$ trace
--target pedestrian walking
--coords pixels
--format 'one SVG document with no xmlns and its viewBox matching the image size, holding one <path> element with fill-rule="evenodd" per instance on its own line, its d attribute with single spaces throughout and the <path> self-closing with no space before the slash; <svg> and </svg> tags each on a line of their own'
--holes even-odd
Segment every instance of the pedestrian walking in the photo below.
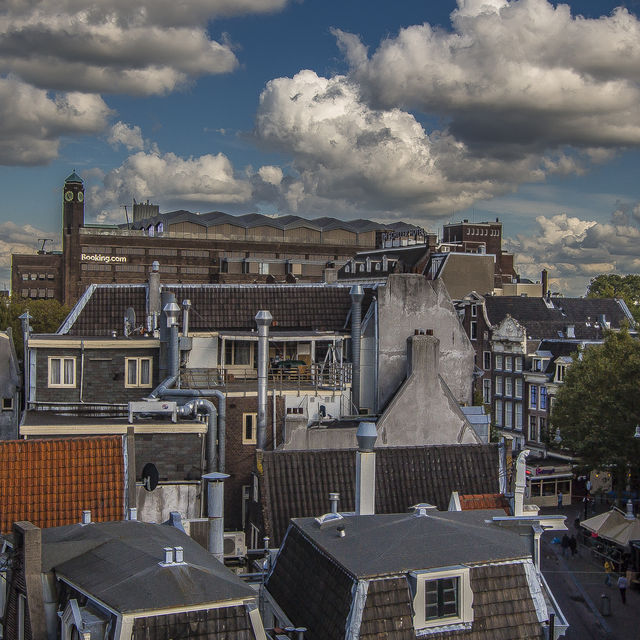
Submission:
<svg viewBox="0 0 640 640">
<path fill-rule="evenodd" d="M 562 555 L 565 556 L 567 555 L 570 544 L 570 540 L 567 534 L 564 534 L 562 538 L 561 543 Z"/>
<path fill-rule="evenodd" d="M 618 579 L 617 585 L 620 591 L 622 602 L 624 604 L 626 604 L 626 591 L 628 583 L 627 579 L 625 575 L 621 575 Z"/>
<path fill-rule="evenodd" d="M 612 581 L 611 574 L 613 570 L 613 565 L 609 559 L 606 559 L 604 563 L 605 578 L 605 582 L 604 582 L 606 586 L 611 587 L 612 585 Z"/>
<path fill-rule="evenodd" d="M 577 551 L 577 541 L 576 536 L 572 534 L 569 539 L 569 547 L 571 551 L 571 555 L 572 557 L 576 555 Z"/>
</svg>

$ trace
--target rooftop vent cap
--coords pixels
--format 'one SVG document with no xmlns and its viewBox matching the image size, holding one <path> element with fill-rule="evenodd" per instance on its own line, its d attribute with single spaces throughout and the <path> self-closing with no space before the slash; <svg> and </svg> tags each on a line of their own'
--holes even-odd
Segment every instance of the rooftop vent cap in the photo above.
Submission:
<svg viewBox="0 0 640 640">
<path fill-rule="evenodd" d="M 170 302 L 165 305 L 163 309 L 167 319 L 167 327 L 171 327 L 176 325 L 177 323 L 180 310 L 179 306 L 174 302 Z"/>
<path fill-rule="evenodd" d="M 91 523 L 91 511 L 89 510 L 83 510 L 82 513 L 82 518 L 81 522 L 84 526 Z"/>
<path fill-rule="evenodd" d="M 363 302 L 364 294 L 363 287 L 358 284 L 351 286 L 350 295 L 352 302 L 357 303 Z"/>
<path fill-rule="evenodd" d="M 321 529 L 327 528 L 327 527 L 340 521 L 344 520 L 343 516 L 338 513 L 327 513 L 315 518 L 316 522 Z"/>
<path fill-rule="evenodd" d="M 273 319 L 272 314 L 267 310 L 259 310 L 255 317 L 255 321 L 258 326 L 266 326 L 268 327 L 271 323 Z"/>
<path fill-rule="evenodd" d="M 341 525 L 337 527 L 337 531 L 338 537 L 345 537 L 346 533 L 345 534 L 345 529 L 344 525 Z"/>
<path fill-rule="evenodd" d="M 377 432 L 375 423 L 371 422 L 366 422 L 362 421 L 359 426 L 356 435 L 359 451 L 364 452 L 372 452 L 377 438 Z"/>
<path fill-rule="evenodd" d="M 423 516 L 427 516 L 429 511 L 437 511 L 437 507 L 428 503 L 420 503 L 413 505 L 408 510 L 414 514 L 412 515 L 419 517 Z"/>
</svg>

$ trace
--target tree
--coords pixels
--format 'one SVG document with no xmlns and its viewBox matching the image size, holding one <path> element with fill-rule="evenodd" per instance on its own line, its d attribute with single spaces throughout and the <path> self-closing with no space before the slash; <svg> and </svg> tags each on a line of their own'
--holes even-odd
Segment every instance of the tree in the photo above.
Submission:
<svg viewBox="0 0 640 640">
<path fill-rule="evenodd" d="M 563 385 L 559 388 L 551 415 L 552 427 L 560 429 L 563 447 L 569 448 L 588 466 L 593 469 L 611 468 L 617 481 L 618 490 L 624 488 L 628 465 L 637 472 L 639 464 L 640 443 L 634 437 L 635 427 L 640 421 L 640 342 L 624 330 L 617 332 L 609 331 L 603 344 L 587 346 L 579 355 L 574 355 L 574 361 L 567 369 Z"/>
<path fill-rule="evenodd" d="M 0 330 L 4 330 L 11 326 L 15 346 L 18 359 L 22 360 L 23 354 L 23 343 L 21 322 L 19 316 L 28 310 L 32 317 L 31 324 L 34 333 L 52 333 L 56 331 L 69 313 L 69 308 L 54 299 L 42 300 L 35 300 L 13 297 L 0 299 Z"/>
<path fill-rule="evenodd" d="M 594 298 L 622 298 L 625 302 L 633 315 L 636 322 L 640 322 L 640 274 L 630 274 L 623 276 L 616 274 L 601 274 L 591 279 L 590 283 L 587 290 L 587 297 Z"/>
</svg>

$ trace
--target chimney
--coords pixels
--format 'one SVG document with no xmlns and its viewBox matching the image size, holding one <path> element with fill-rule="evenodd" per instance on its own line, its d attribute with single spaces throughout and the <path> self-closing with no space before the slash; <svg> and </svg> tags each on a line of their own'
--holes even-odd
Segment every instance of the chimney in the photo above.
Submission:
<svg viewBox="0 0 640 640">
<path fill-rule="evenodd" d="M 131 521 L 137 521 L 137 508 L 131 506 L 128 510 L 128 520 Z"/>
<path fill-rule="evenodd" d="M 183 547 L 181 546 L 177 546 L 174 548 L 175 554 L 175 562 L 178 563 L 184 563 L 184 556 Z"/>
<path fill-rule="evenodd" d="M 182 301 L 183 315 L 183 329 L 182 334 L 184 338 L 188 337 L 189 333 L 189 315 L 191 304 L 190 299 L 186 299 Z"/>
<path fill-rule="evenodd" d="M 174 551 L 173 547 L 166 547 L 163 549 L 164 553 L 164 557 L 163 564 L 167 565 L 175 563 L 174 562 Z"/>
<path fill-rule="evenodd" d="M 83 510 L 82 513 L 81 524 L 86 525 L 91 523 L 91 511 L 89 510 Z"/>
<path fill-rule="evenodd" d="M 338 269 L 334 267 L 328 267 L 324 269 L 324 279 L 325 283 L 330 284 L 337 282 L 338 278 Z"/>
<path fill-rule="evenodd" d="M 546 296 L 548 291 L 549 291 L 548 276 L 548 271 L 544 268 L 541 273 L 541 281 L 542 297 Z"/>
<path fill-rule="evenodd" d="M 575 326 L 573 325 L 568 325 L 566 328 L 566 337 L 569 338 L 575 338 Z"/>
<path fill-rule="evenodd" d="M 519 454 L 516 460 L 516 472 L 514 498 L 513 516 L 520 516 L 524 515 L 524 495 L 526 487 L 526 459 L 530 452 L 528 449 L 524 449 Z"/>
<path fill-rule="evenodd" d="M 208 484 L 207 491 L 207 511 L 209 523 L 208 551 L 214 555 L 221 562 L 223 562 L 224 556 L 224 480 L 230 477 L 227 473 L 213 472 L 202 476 L 202 480 Z"/>
<path fill-rule="evenodd" d="M 339 493 L 335 492 L 334 492 L 329 493 L 330 508 L 330 512 L 333 513 L 338 513 Z"/>
<path fill-rule="evenodd" d="M 258 327 L 258 405 L 257 428 L 257 443 L 256 448 L 264 451 L 266 444 L 267 393 L 268 338 L 269 336 L 269 327 L 272 321 L 272 316 L 268 310 L 259 310 L 255 317 L 255 320 Z"/>
<path fill-rule="evenodd" d="M 373 515 L 375 512 L 375 453 L 373 449 L 377 436 L 376 425 L 372 422 L 361 422 L 358 428 L 356 436 L 358 444 L 358 450 L 356 454 L 356 515 Z"/>
<path fill-rule="evenodd" d="M 157 318 L 160 314 L 161 309 L 160 292 L 160 284 L 159 261 L 153 261 L 148 280 L 149 284 L 148 293 L 148 312 L 149 316 Z"/>
<path fill-rule="evenodd" d="M 166 318 L 166 323 L 169 334 L 169 341 L 167 355 L 167 367 L 169 376 L 177 376 L 179 372 L 179 366 L 180 362 L 179 355 L 178 326 L 178 317 L 180 309 L 175 301 L 175 295 L 174 300 L 166 304 L 163 308 L 163 312 Z"/>
<path fill-rule="evenodd" d="M 164 380 L 170 375 L 168 367 L 170 330 L 165 311 L 166 306 L 173 304 L 177 307 L 175 293 L 165 290 L 160 294 L 159 321 L 158 327 L 159 329 L 160 351 L 159 358 L 159 373 L 160 380 Z"/>
<path fill-rule="evenodd" d="M 361 306 L 364 295 L 363 289 L 361 285 L 352 285 L 350 292 L 350 296 L 352 301 L 351 310 L 351 332 L 352 354 L 352 402 L 358 414 L 360 404 L 360 362 L 361 340 Z"/>
</svg>

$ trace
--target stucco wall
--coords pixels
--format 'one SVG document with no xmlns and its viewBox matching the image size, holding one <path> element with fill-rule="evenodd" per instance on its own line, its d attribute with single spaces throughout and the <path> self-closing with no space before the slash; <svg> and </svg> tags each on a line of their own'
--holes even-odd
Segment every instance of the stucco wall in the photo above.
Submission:
<svg viewBox="0 0 640 640">
<path fill-rule="evenodd" d="M 418 274 L 396 274 L 389 276 L 386 285 L 378 289 L 379 312 L 379 356 L 378 371 L 380 408 L 384 408 L 406 377 L 406 340 L 418 329 L 431 329 L 440 342 L 440 373 L 458 403 L 471 404 L 471 385 L 474 362 L 474 350 L 459 320 L 445 286 L 440 280 L 430 281 Z"/>
</svg>

